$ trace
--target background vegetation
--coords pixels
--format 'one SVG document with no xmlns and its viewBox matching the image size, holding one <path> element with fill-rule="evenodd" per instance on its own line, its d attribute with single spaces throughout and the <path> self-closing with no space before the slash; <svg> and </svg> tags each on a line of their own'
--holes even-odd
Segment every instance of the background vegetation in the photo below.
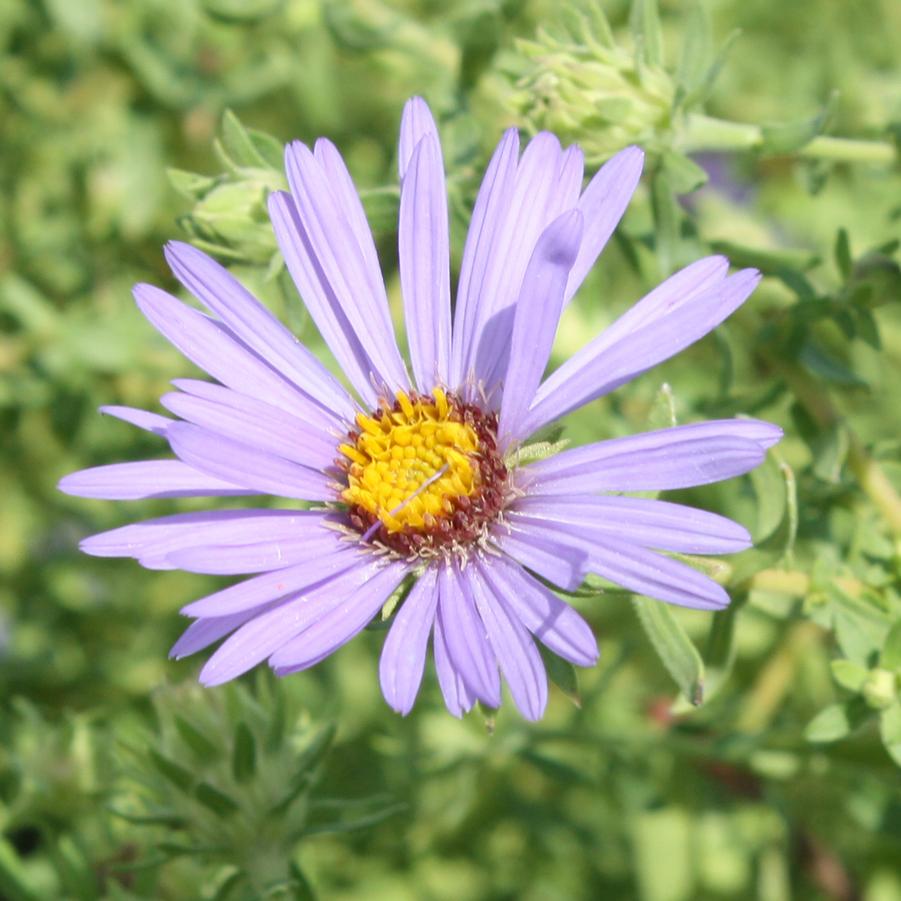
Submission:
<svg viewBox="0 0 901 901">
<path fill-rule="evenodd" d="M 91 898 L 566 899 L 901 899 L 901 592 L 901 465 L 901 315 L 898 246 L 901 193 L 896 142 L 901 129 L 901 7 L 889 0 L 724 0 L 695 5 L 610 2 L 372 0 L 14 0 L 0 4 L 0 509 L 0 898 Z M 714 569 L 735 600 L 719 615 L 654 608 L 590 585 L 574 601 L 599 633 L 603 660 L 576 683 L 562 670 L 544 722 L 526 725 L 508 703 L 496 716 L 449 717 L 430 674 L 415 712 L 400 719 L 379 700 L 376 663 L 382 635 L 375 629 L 312 671 L 278 683 L 262 671 L 222 689 L 196 689 L 197 660 L 167 661 L 167 650 L 185 624 L 177 610 L 215 580 L 78 555 L 78 538 L 132 519 L 192 508 L 192 501 L 107 504 L 59 496 L 55 480 L 76 468 L 158 454 L 158 441 L 95 413 L 102 402 L 154 408 L 169 379 L 189 370 L 134 309 L 129 288 L 138 280 L 174 287 L 160 254 L 164 240 L 187 235 L 228 262 L 313 347 L 322 347 L 281 267 L 262 209 L 266 190 L 279 184 L 280 144 L 327 134 L 341 147 L 364 195 L 396 302 L 394 151 L 401 105 L 411 93 L 426 95 L 440 119 L 450 180 L 457 262 L 478 175 L 503 126 L 549 127 L 584 145 L 594 165 L 629 140 L 649 148 L 648 173 L 618 235 L 564 322 L 554 355 L 559 361 L 676 266 L 716 249 L 768 276 L 749 303 L 711 338 L 567 421 L 566 436 L 582 442 L 678 421 L 746 413 L 781 423 L 787 438 L 753 477 L 680 494 L 682 499 L 735 517 L 752 529 L 759 547 Z"/>
</svg>

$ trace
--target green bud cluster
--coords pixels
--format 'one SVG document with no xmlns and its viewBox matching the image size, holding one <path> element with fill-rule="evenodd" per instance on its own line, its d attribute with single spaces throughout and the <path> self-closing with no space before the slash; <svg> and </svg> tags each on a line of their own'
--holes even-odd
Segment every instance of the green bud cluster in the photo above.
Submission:
<svg viewBox="0 0 901 901">
<path fill-rule="evenodd" d="M 275 264 L 278 259 L 276 244 L 267 213 L 267 198 L 270 191 L 287 189 L 282 167 L 282 147 L 276 139 L 257 130 L 245 128 L 233 113 L 227 112 L 223 119 L 220 139 L 215 142 L 213 149 L 225 168 L 224 173 L 214 177 L 178 170 L 169 170 L 169 177 L 174 187 L 194 205 L 191 212 L 181 217 L 180 224 L 195 245 L 225 260 L 234 262 L 261 265 Z"/>
<path fill-rule="evenodd" d="M 241 682 L 211 692 L 193 684 L 163 689 L 153 700 L 159 730 L 154 738 L 142 733 L 122 743 L 128 755 L 125 802 L 116 806 L 113 813 L 134 824 L 158 830 L 157 841 L 147 840 L 145 865 L 164 864 L 177 857 L 194 856 L 204 863 L 218 866 L 217 878 L 232 891 L 251 892 L 255 898 L 275 892 L 301 893 L 310 890 L 295 858 L 300 841 L 311 835 L 352 830 L 374 824 L 397 811 L 397 806 L 388 804 L 383 796 L 351 801 L 320 798 L 317 788 L 335 732 L 333 724 L 318 725 L 292 701 L 281 682 L 263 672 L 253 691 Z"/>
<path fill-rule="evenodd" d="M 599 4 L 585 3 L 568 6 L 564 22 L 556 28 L 540 27 L 534 39 L 518 41 L 518 78 L 510 98 L 510 105 L 534 130 L 547 129 L 569 142 L 579 142 L 589 163 L 600 163 L 629 144 L 657 145 L 671 128 L 677 84 L 660 63 L 657 53 L 639 38 L 632 50 L 618 44 Z"/>
</svg>

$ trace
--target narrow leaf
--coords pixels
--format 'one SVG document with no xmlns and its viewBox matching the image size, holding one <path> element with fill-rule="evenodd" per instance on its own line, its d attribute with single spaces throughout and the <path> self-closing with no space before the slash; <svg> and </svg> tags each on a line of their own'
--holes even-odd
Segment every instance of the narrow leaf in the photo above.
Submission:
<svg viewBox="0 0 901 901">
<path fill-rule="evenodd" d="M 150 760 L 159 773 L 181 790 L 189 791 L 194 782 L 194 777 L 188 770 L 173 761 L 152 747 L 147 753 Z"/>
<path fill-rule="evenodd" d="M 218 815 L 228 816 L 240 810 L 238 803 L 225 793 L 206 782 L 200 782 L 193 793 L 196 800 Z"/>
<path fill-rule="evenodd" d="M 771 155 L 777 155 L 794 153 L 801 149 L 822 133 L 828 123 L 837 95 L 833 94 L 822 110 L 814 117 L 796 122 L 764 126 L 761 129 L 763 140 L 759 148 L 761 153 Z"/>
<path fill-rule="evenodd" d="M 220 748 L 191 723 L 183 717 L 176 715 L 174 721 L 177 731 L 185 743 L 196 755 L 201 761 L 208 762 L 217 758 L 220 753 Z"/>
<path fill-rule="evenodd" d="M 548 677 L 576 707 L 581 708 L 582 704 L 578 681 L 578 674 L 574 665 L 555 654 L 539 642 L 538 646 Z"/>
<path fill-rule="evenodd" d="M 658 601 L 642 597 L 635 597 L 633 603 L 641 625 L 664 666 L 687 699 L 695 706 L 702 704 L 704 697 L 704 663 L 698 651 L 685 631 L 668 606 Z"/>
<path fill-rule="evenodd" d="M 248 726 L 242 721 L 237 724 L 235 731 L 232 758 L 232 769 L 234 777 L 239 783 L 247 781 L 254 775 L 256 766 L 256 750 L 254 738 Z"/>
<path fill-rule="evenodd" d="M 641 46 L 643 59 L 649 66 L 663 66 L 663 46 L 662 33 L 657 0 L 633 0 L 630 18 L 630 27 L 636 46 Z"/>
</svg>

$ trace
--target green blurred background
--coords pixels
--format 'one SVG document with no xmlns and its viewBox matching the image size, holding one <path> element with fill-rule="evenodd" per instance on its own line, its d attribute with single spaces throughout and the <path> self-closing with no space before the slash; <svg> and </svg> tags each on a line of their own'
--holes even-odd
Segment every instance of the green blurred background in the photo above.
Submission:
<svg viewBox="0 0 901 901">
<path fill-rule="evenodd" d="M 901 899 L 901 599 L 899 595 L 901 322 L 897 239 L 901 233 L 901 179 L 893 143 L 901 132 L 901 7 L 892 0 L 713 0 L 705 4 L 653 3 L 484 0 L 350 0 L 8 0 L 0 5 L 0 309 L 0 898 L 594 899 Z M 757 414 L 786 428 L 786 440 L 755 477 L 679 494 L 678 498 L 736 517 L 753 531 L 759 548 L 713 569 L 736 600 L 726 614 L 666 613 L 590 585 L 573 600 L 599 633 L 603 659 L 590 673 L 558 672 L 546 720 L 525 725 L 508 703 L 498 714 L 450 718 L 429 671 L 416 709 L 403 720 L 381 703 L 377 682 L 378 628 L 311 671 L 278 684 L 264 672 L 245 677 L 240 688 L 195 689 L 197 660 L 167 661 L 167 651 L 185 624 L 177 610 L 217 581 L 78 555 L 80 537 L 133 520 L 203 506 L 190 500 L 108 504 L 58 495 L 56 479 L 75 468 L 160 454 L 159 440 L 95 413 L 105 402 L 147 407 L 190 367 L 142 320 L 129 295 L 136 280 L 175 289 L 162 261 L 162 243 L 185 235 L 224 259 L 311 347 L 323 349 L 279 263 L 262 209 L 267 189 L 279 185 L 278 146 L 327 134 L 344 153 L 367 205 L 397 312 L 395 142 L 402 103 L 414 92 L 427 97 L 442 126 L 457 264 L 479 173 L 504 126 L 553 127 L 600 159 L 629 139 L 649 147 L 648 173 L 619 233 L 562 325 L 554 356 L 559 361 L 676 267 L 714 249 L 768 276 L 750 302 L 714 337 L 570 419 L 564 435 L 578 442 L 717 415 Z M 700 114 L 758 128 L 705 142 L 685 124 Z M 615 53 L 595 48 L 600 6 L 612 30 Z M 684 86 L 702 84 L 712 65 L 718 76 L 706 96 L 684 101 Z M 550 50 L 574 61 L 573 85 L 562 84 Z M 852 146 L 813 143 L 823 130 L 859 140 Z M 664 60 L 647 55 L 660 36 Z M 715 53 L 740 28 L 726 57 Z"/>
</svg>

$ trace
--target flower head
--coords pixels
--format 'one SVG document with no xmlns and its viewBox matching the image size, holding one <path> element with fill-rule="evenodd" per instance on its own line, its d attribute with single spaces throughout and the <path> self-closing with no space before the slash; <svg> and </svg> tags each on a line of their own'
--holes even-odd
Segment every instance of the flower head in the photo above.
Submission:
<svg viewBox="0 0 901 901">
<path fill-rule="evenodd" d="M 675 504 L 620 494 L 698 485 L 738 475 L 756 467 L 781 433 L 774 425 L 750 419 L 707 422 L 603 441 L 523 464 L 518 450 L 533 432 L 611 390 L 701 338 L 746 300 L 759 279 L 750 269 L 729 276 L 724 257 L 703 258 L 665 281 L 542 382 L 559 318 L 622 216 L 640 176 L 643 154 L 630 147 L 605 164 L 583 190 L 583 154 L 542 132 L 521 151 L 517 131 L 507 131 L 493 155 L 476 201 L 452 312 L 444 171 L 436 127 L 426 104 L 416 97 L 405 107 L 400 138 L 399 262 L 412 377 L 398 350 L 373 240 L 349 173 L 332 143 L 292 144 L 285 150 L 289 192 L 270 195 L 270 213 L 281 252 L 311 316 L 354 390 L 351 394 L 223 267 L 187 244 L 170 243 L 165 254 L 176 277 L 209 312 L 200 312 L 153 286 L 137 285 L 135 299 L 150 323 L 216 382 L 180 378 L 161 402 L 176 418 L 116 406 L 103 410 L 166 439 L 176 458 L 97 467 L 64 477 L 61 489 L 80 496 L 119 499 L 186 496 L 271 495 L 310 503 L 302 509 L 238 509 L 182 514 L 141 522 L 90 537 L 81 546 L 90 555 L 135 557 L 144 567 L 252 576 L 184 607 L 195 620 L 171 651 L 180 658 L 225 638 L 201 671 L 201 682 L 213 685 L 232 679 L 266 659 L 280 676 L 313 666 L 367 626 L 399 588 L 406 588 L 382 650 L 380 674 L 384 697 L 401 714 L 410 711 L 420 686 L 430 637 L 440 686 L 448 709 L 458 717 L 477 701 L 499 706 L 502 675 L 523 716 L 540 718 L 547 700 L 547 678 L 534 638 L 575 665 L 592 666 L 599 650 L 589 625 L 546 585 L 573 590 L 592 572 L 638 593 L 699 609 L 719 609 L 729 602 L 723 589 L 698 571 L 658 552 L 731 553 L 751 544 L 746 529 L 722 517 Z"/>
</svg>

